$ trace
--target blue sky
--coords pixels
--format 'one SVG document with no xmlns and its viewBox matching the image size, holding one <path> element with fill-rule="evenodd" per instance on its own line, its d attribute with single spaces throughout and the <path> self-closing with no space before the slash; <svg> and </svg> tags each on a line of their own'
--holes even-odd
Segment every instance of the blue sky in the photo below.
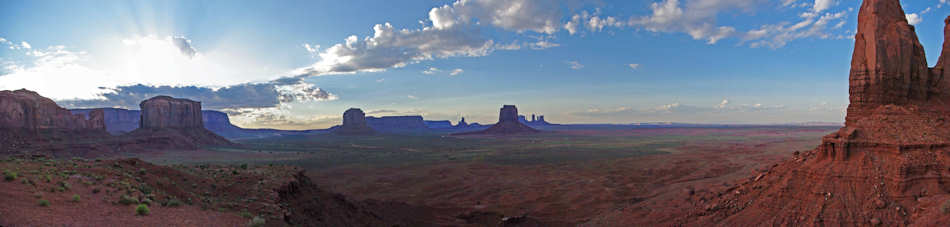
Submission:
<svg viewBox="0 0 950 227">
<path fill-rule="evenodd" d="M 349 107 L 358 107 L 374 116 L 419 114 L 429 119 L 457 120 L 462 115 L 470 121 L 493 123 L 502 104 L 516 104 L 523 113 L 544 114 L 549 121 L 561 123 L 621 123 L 663 121 L 710 123 L 780 123 L 816 121 L 841 122 L 847 102 L 847 79 L 859 0 L 645 0 L 639 1 L 447 0 L 433 1 L 0 1 L 0 89 L 31 88 L 67 107 L 136 107 L 139 100 L 161 94 L 201 100 L 206 108 L 227 111 L 240 126 L 296 129 L 329 127 L 340 122 L 340 114 Z M 902 1 L 910 23 L 914 24 L 932 66 L 939 54 L 947 5 L 938 0 Z"/>
</svg>

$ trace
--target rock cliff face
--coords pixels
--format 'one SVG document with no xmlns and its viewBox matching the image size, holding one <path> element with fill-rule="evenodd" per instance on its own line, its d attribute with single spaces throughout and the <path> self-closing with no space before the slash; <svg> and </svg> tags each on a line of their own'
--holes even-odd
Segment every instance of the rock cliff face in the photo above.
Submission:
<svg viewBox="0 0 950 227">
<path fill-rule="evenodd" d="M 343 124 L 333 130 L 333 133 L 343 135 L 367 135 L 374 134 L 375 130 L 369 127 L 366 121 L 365 113 L 361 109 L 357 108 L 351 108 L 344 112 L 343 117 Z"/>
<path fill-rule="evenodd" d="M 142 102 L 140 106 L 142 113 L 141 115 L 140 128 L 150 129 L 151 128 L 199 128 L 203 129 L 204 125 L 202 120 L 201 103 L 185 99 L 178 99 L 167 96 L 158 96 Z"/>
<path fill-rule="evenodd" d="M 458 133 L 454 135 L 466 135 L 489 134 L 511 134 L 534 133 L 540 132 L 539 131 L 520 122 L 517 108 L 513 105 L 505 105 L 500 109 L 499 122 L 485 130 L 470 132 Z"/>
<path fill-rule="evenodd" d="M 32 91 L 22 89 L 14 91 L 0 91 L 0 128 L 5 129 L 12 129 L 32 131 L 49 130 L 105 130 L 105 125 L 102 111 L 92 111 L 85 115 L 75 115 L 63 108 L 58 106 L 55 102 Z"/>
<path fill-rule="evenodd" d="M 850 76 L 850 102 L 844 128 L 824 137 L 820 146 L 814 150 L 798 154 L 793 159 L 777 165 L 723 192 L 690 195 L 688 201 L 696 206 L 685 215 L 673 218 L 670 224 L 742 226 L 757 225 L 861 226 L 866 225 L 901 226 L 908 225 L 933 226 L 948 226 L 950 218 L 941 211 L 941 204 L 950 199 L 950 142 L 950 102 L 944 73 L 949 55 L 942 54 L 936 67 L 928 69 L 923 49 L 918 41 L 913 27 L 908 25 L 899 0 L 865 0 L 860 9 Z M 944 47 L 950 37 L 950 27 L 946 27 Z"/>
</svg>

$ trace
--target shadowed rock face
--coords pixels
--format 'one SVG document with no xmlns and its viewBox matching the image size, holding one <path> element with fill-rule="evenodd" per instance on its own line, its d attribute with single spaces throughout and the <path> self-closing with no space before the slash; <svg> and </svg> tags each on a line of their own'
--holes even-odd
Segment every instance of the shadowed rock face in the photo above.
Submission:
<svg viewBox="0 0 950 227">
<path fill-rule="evenodd" d="M 501 122 L 518 121 L 518 117 L 519 117 L 517 108 L 513 105 L 505 105 L 500 109 L 499 122 Z"/>
<path fill-rule="evenodd" d="M 185 99 L 178 99 L 166 96 L 157 96 L 141 103 L 140 107 L 142 111 L 140 128 L 150 129 L 155 128 L 204 128 L 200 102 L 197 102 Z"/>
<path fill-rule="evenodd" d="M 144 101 L 140 104 L 141 110 L 141 116 L 140 127 L 128 135 L 126 137 L 143 146 L 161 149 L 197 149 L 204 145 L 225 145 L 232 144 L 228 140 L 204 128 L 201 106 L 200 102 L 163 96 L 158 96 Z"/>
<path fill-rule="evenodd" d="M 43 97 L 32 91 L 23 89 L 14 91 L 0 91 L 0 128 L 7 129 L 14 129 L 34 131 L 43 130 L 105 130 L 104 115 L 102 111 L 93 111 L 85 115 L 74 115 L 67 110 L 59 106 L 50 99 Z"/>
<path fill-rule="evenodd" d="M 363 135 L 374 134 L 376 131 L 369 127 L 366 121 L 365 114 L 361 109 L 357 108 L 351 108 L 344 112 L 343 117 L 343 124 L 339 127 L 334 130 L 334 133 L 344 135 Z"/>
<path fill-rule="evenodd" d="M 474 132 L 459 133 L 455 135 L 466 135 L 489 134 L 511 134 L 534 133 L 540 132 L 539 131 L 524 124 L 520 121 L 517 108 L 513 105 L 505 105 L 500 109 L 499 122 L 487 129 Z"/>
</svg>

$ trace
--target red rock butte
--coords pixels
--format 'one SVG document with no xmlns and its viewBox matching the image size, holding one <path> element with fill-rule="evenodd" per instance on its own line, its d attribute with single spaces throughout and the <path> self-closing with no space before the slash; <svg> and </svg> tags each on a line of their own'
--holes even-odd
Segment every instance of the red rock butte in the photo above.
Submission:
<svg viewBox="0 0 950 227">
<path fill-rule="evenodd" d="M 140 128 L 204 128 L 202 119 L 201 104 L 202 103 L 186 99 L 179 99 L 166 96 L 157 96 L 140 103 L 141 115 Z"/>
<path fill-rule="evenodd" d="M 914 27 L 908 24 L 899 0 L 865 0 L 861 5 L 850 74 L 850 100 L 844 128 L 822 138 L 822 143 L 818 148 L 795 155 L 793 159 L 774 165 L 757 175 L 719 192 L 692 193 L 674 203 L 688 203 L 688 209 L 669 209 L 653 207 L 638 216 L 645 221 L 625 220 L 631 224 L 660 224 L 703 226 L 776 226 L 902 226 L 906 225 L 937 226 L 950 226 L 950 189 L 950 102 L 950 82 L 945 80 L 949 54 L 950 26 L 944 27 L 944 49 L 935 67 L 928 68 L 923 49 L 917 38 Z M 950 25 L 950 17 L 944 23 Z"/>
</svg>

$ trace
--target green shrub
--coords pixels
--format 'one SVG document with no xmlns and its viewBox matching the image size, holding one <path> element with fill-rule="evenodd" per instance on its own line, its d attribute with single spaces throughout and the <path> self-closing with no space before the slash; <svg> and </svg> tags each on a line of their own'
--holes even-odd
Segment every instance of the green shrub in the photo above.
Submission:
<svg viewBox="0 0 950 227">
<path fill-rule="evenodd" d="M 259 216 L 255 216 L 249 223 L 248 226 L 254 227 L 258 227 L 263 226 L 266 224 L 266 220 L 263 218 Z"/>
<path fill-rule="evenodd" d="M 141 175 L 145 175 L 147 173 L 146 170 L 147 169 L 141 168 L 138 170 L 138 174 Z"/>
<path fill-rule="evenodd" d="M 71 201 L 73 202 L 77 202 L 77 203 L 81 201 L 81 199 L 80 195 L 76 194 L 74 194 Z"/>
<path fill-rule="evenodd" d="M 176 199 L 172 199 L 168 201 L 167 201 L 165 205 L 165 206 L 170 207 L 178 207 L 182 205 L 182 202 L 180 200 Z"/>
<path fill-rule="evenodd" d="M 139 204 L 135 209 L 136 214 L 139 215 L 143 216 L 148 215 L 150 211 L 149 210 L 148 206 L 144 204 Z"/>
<path fill-rule="evenodd" d="M 122 195 L 119 200 L 118 202 L 121 204 L 126 205 L 136 204 L 139 203 L 138 199 L 132 197 L 128 195 Z"/>
<path fill-rule="evenodd" d="M 18 176 L 17 172 L 13 172 L 8 170 L 4 170 L 3 173 L 5 182 L 6 181 L 12 181 L 16 180 Z"/>
<path fill-rule="evenodd" d="M 244 163 L 245 164 L 241 164 L 240 167 L 242 169 L 246 170 L 248 168 L 248 164 Z"/>
<path fill-rule="evenodd" d="M 48 200 L 44 199 L 40 199 L 38 202 L 39 206 L 43 207 L 47 207 L 51 204 L 50 203 Z"/>
<path fill-rule="evenodd" d="M 254 217 L 251 213 L 246 210 L 243 211 L 238 214 L 242 217 L 246 218 L 250 218 Z"/>
</svg>

